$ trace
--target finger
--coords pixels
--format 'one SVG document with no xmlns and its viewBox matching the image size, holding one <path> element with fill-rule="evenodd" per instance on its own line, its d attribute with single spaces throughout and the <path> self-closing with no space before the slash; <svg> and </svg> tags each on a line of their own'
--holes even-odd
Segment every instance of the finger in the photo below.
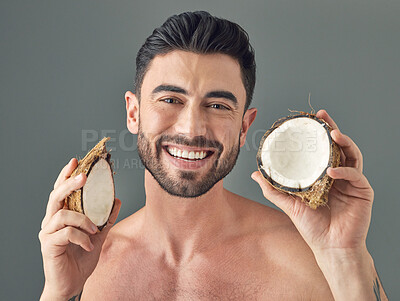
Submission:
<svg viewBox="0 0 400 301">
<path fill-rule="evenodd" d="M 300 204 L 301 203 L 295 200 L 299 197 L 291 196 L 274 188 L 262 175 L 259 171 L 257 171 L 252 173 L 251 178 L 257 182 L 260 186 L 263 192 L 264 197 L 273 203 L 278 207 L 284 211 L 289 217 L 292 217 L 294 211 L 294 207 L 296 203 Z"/>
<path fill-rule="evenodd" d="M 316 115 L 319 118 L 324 120 L 334 129 L 338 129 L 338 127 L 334 120 L 333 120 L 327 112 L 326 110 L 319 110 Z"/>
<path fill-rule="evenodd" d="M 339 130 L 338 126 L 337 125 L 327 112 L 326 110 L 319 110 L 316 115 L 317 117 L 322 119 L 330 125 L 333 130 Z M 341 155 L 340 157 L 341 165 L 345 166 L 345 161 L 346 157 L 344 154 L 343 150 L 341 149 L 340 151 Z"/>
<path fill-rule="evenodd" d="M 327 173 L 331 178 L 336 179 L 340 179 L 349 181 L 350 184 L 355 187 L 361 189 L 371 189 L 371 187 L 367 179 L 358 169 L 350 167 L 341 167 L 333 168 L 329 167 L 327 170 Z"/>
<path fill-rule="evenodd" d="M 110 215 L 108 222 L 109 225 L 113 225 L 115 223 L 119 213 L 121 206 L 122 203 L 120 199 L 116 198 L 115 199 L 113 209 L 111 214 Z"/>
<path fill-rule="evenodd" d="M 95 234 L 97 231 L 97 226 L 86 216 L 84 214 L 65 209 L 61 209 L 56 213 L 54 215 L 43 230 L 46 233 L 50 234 L 62 229 L 68 226 L 72 226 L 76 228 L 80 228 L 88 233 Z"/>
<path fill-rule="evenodd" d="M 363 199 L 373 200 L 373 197 L 374 193 L 372 187 L 368 187 L 368 189 L 362 189 L 356 188 L 347 181 L 338 179 L 334 182 L 333 187 L 335 189 L 341 193 L 341 194 L 358 198 Z"/>
<path fill-rule="evenodd" d="M 339 147 L 340 155 L 340 166 L 346 166 L 346 157 L 342 149 Z"/>
<path fill-rule="evenodd" d="M 342 149 L 345 156 L 345 166 L 357 168 L 358 170 L 362 172 L 363 168 L 363 159 L 362 154 L 360 150 L 353 140 L 348 136 L 343 134 L 338 129 L 331 131 L 331 135 L 334 140 L 341 148 Z"/>
<path fill-rule="evenodd" d="M 80 188 L 85 184 L 86 180 L 86 176 L 83 172 L 82 174 L 77 176 L 73 178 L 70 178 L 65 181 L 57 188 L 51 192 L 48 203 L 45 216 L 42 223 L 42 228 L 48 223 L 51 218 L 56 212 L 64 207 L 65 199 L 68 196 L 74 191 Z"/>
<path fill-rule="evenodd" d="M 73 227 L 66 227 L 50 235 L 50 239 L 49 243 L 58 246 L 66 246 L 70 243 L 72 243 L 80 246 L 87 251 L 90 252 L 94 247 L 88 235 L 81 231 Z"/>
<path fill-rule="evenodd" d="M 119 212 L 121 207 L 121 202 L 119 199 L 115 198 L 113 209 L 108 221 L 104 227 L 94 236 L 93 237 L 93 241 L 94 245 L 98 246 L 102 246 L 108 234 L 113 227 L 116 221 Z"/>
<path fill-rule="evenodd" d="M 76 158 L 72 158 L 67 165 L 63 168 L 58 176 L 56 181 L 54 185 L 54 189 L 55 189 L 63 182 L 68 178 L 69 178 L 74 169 L 77 167 L 78 163 L 77 159 Z"/>
</svg>

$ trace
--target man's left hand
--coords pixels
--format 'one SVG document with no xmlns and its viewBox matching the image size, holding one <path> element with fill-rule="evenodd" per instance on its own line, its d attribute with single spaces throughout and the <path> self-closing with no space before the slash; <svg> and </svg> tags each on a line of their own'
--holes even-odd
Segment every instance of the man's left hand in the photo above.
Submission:
<svg viewBox="0 0 400 301">
<path fill-rule="evenodd" d="M 253 173 L 252 177 L 260 186 L 265 197 L 286 213 L 290 218 L 302 236 L 314 253 L 323 253 L 334 250 L 344 250 L 351 253 L 357 253 L 366 250 L 366 238 L 370 222 L 374 193 L 372 188 L 363 173 L 363 160 L 361 152 L 351 138 L 341 133 L 335 123 L 325 110 L 320 110 L 317 114 L 318 118 L 325 120 L 333 129 L 331 133 L 332 138 L 341 147 L 341 167 L 327 169 L 327 174 L 335 180 L 328 196 L 328 206 L 318 208 L 314 210 L 309 207 L 297 197 L 290 196 L 273 188 L 263 177 L 259 171 Z"/>
</svg>

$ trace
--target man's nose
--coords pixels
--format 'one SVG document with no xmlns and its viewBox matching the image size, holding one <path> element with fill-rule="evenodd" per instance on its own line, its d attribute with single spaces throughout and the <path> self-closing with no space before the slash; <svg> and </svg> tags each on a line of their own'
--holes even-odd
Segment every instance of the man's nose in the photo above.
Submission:
<svg viewBox="0 0 400 301">
<path fill-rule="evenodd" d="M 201 110 L 200 106 L 196 105 L 188 105 L 185 109 L 180 111 L 179 115 L 176 121 L 175 128 L 176 132 L 192 138 L 198 136 L 205 136 L 207 131 L 207 122 L 206 118 L 207 118 L 206 114 Z"/>
</svg>

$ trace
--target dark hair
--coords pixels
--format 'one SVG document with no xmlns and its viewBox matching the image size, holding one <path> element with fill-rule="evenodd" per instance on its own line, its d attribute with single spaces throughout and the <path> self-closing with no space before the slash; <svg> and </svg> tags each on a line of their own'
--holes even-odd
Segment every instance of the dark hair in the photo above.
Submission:
<svg viewBox="0 0 400 301">
<path fill-rule="evenodd" d="M 174 15 L 167 19 L 161 27 L 155 29 L 151 35 L 146 40 L 138 52 L 136 59 L 136 76 L 134 85 L 134 89 L 137 96 L 140 100 L 140 91 L 145 73 L 146 73 L 150 63 L 155 56 L 161 54 L 165 54 L 174 50 L 180 50 L 189 51 L 201 54 L 216 53 L 220 53 L 229 55 L 238 61 L 241 69 L 242 80 L 246 91 L 246 97 L 245 112 L 248 108 L 252 99 L 255 83 L 255 74 L 256 68 L 254 51 L 249 42 L 249 38 L 247 32 L 237 24 L 224 19 L 215 17 L 204 11 L 197 11 L 195 12 L 186 12 L 178 15 Z"/>
</svg>

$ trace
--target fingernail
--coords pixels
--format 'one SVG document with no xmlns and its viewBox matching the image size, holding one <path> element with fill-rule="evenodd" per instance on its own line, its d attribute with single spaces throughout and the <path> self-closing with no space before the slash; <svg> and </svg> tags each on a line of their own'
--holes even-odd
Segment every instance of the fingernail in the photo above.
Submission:
<svg viewBox="0 0 400 301">
<path fill-rule="evenodd" d="M 83 174 L 82 173 L 77 176 L 75 178 L 76 181 L 80 181 L 83 177 Z"/>
<path fill-rule="evenodd" d="M 91 227 L 92 232 L 95 233 L 96 233 L 98 229 L 96 225 L 92 224 Z"/>
</svg>

